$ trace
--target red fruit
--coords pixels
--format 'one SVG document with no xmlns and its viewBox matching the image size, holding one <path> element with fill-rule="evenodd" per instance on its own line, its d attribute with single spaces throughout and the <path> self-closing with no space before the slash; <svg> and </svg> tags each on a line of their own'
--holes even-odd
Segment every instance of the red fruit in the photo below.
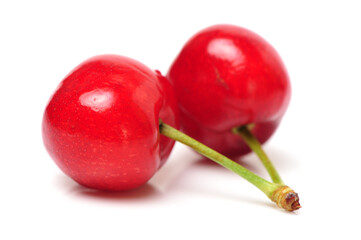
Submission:
<svg viewBox="0 0 361 240">
<path fill-rule="evenodd" d="M 182 128 L 185 133 L 214 149 L 231 157 L 239 156 L 249 152 L 250 150 L 241 137 L 231 132 L 233 128 L 245 125 L 251 126 L 253 133 L 258 139 L 262 143 L 271 137 L 279 124 L 285 112 L 289 102 L 291 91 L 288 75 L 280 57 L 272 46 L 259 36 L 246 29 L 230 25 L 216 25 L 199 32 L 188 41 L 172 65 L 168 73 L 168 77 L 174 87 L 180 108 Z"/>
<path fill-rule="evenodd" d="M 159 135 L 159 119 L 177 128 L 179 126 L 175 100 L 173 90 L 165 78 L 161 76 L 159 72 L 154 72 L 142 64 L 129 58 L 113 55 L 104 55 L 91 58 L 78 66 L 62 81 L 46 107 L 42 123 L 43 139 L 47 150 L 61 170 L 80 184 L 95 189 L 116 191 L 135 188 L 147 182 L 164 163 L 169 155 L 174 143 L 171 139 Z"/>
</svg>

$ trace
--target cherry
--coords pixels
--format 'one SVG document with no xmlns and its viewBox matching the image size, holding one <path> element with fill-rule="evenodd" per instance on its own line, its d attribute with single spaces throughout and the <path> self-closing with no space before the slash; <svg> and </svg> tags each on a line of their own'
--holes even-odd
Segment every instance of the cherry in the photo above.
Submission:
<svg viewBox="0 0 361 240">
<path fill-rule="evenodd" d="M 179 103 L 182 128 L 185 133 L 227 156 L 233 158 L 241 156 L 253 150 L 258 154 L 269 172 L 274 182 L 283 183 L 270 161 L 261 148 L 260 145 L 270 138 L 278 126 L 285 112 L 289 102 L 291 93 L 289 78 L 285 67 L 279 55 L 273 47 L 258 35 L 244 28 L 231 25 L 216 25 L 207 28 L 194 35 L 185 45 L 171 66 L 167 76 L 173 85 Z"/>
<path fill-rule="evenodd" d="M 167 76 L 174 87 L 180 110 L 182 128 L 185 133 L 221 153 L 233 158 L 239 157 L 253 150 L 259 157 L 274 183 L 280 187 L 276 190 L 271 190 L 271 195 L 264 191 L 268 196 L 280 206 L 290 211 L 296 210 L 301 207 L 299 203 L 298 195 L 285 185 L 269 158 L 262 149 L 261 144 L 268 140 L 276 130 L 285 112 L 290 100 L 291 90 L 289 78 L 285 67 L 279 55 L 273 47 L 258 35 L 244 28 L 231 25 L 216 25 L 207 28 L 194 35 L 185 45 L 171 66 Z"/>
<path fill-rule="evenodd" d="M 50 155 L 63 172 L 80 184 L 90 188 L 112 191 L 125 190 L 135 188 L 147 182 L 164 163 L 169 155 L 175 140 L 185 144 L 207 157 L 244 178 L 258 188 L 280 207 L 289 211 L 299 209 L 298 196 L 293 190 L 282 184 L 268 182 L 237 163 L 181 132 L 177 130 L 179 126 L 177 112 L 177 106 L 173 90 L 167 80 L 158 72 L 154 72 L 138 62 L 129 58 L 113 55 L 103 55 L 91 58 L 78 66 L 62 81 L 51 98 L 45 110 L 42 127 L 44 143 Z"/>
<path fill-rule="evenodd" d="M 173 92 L 167 80 L 162 77 L 159 72 L 154 72 L 142 64 L 129 58 L 113 55 L 103 55 L 91 58 L 78 66 L 62 81 L 48 103 L 44 114 L 42 126 L 43 138 L 47 150 L 61 170 L 80 184 L 95 189 L 115 191 L 135 188 L 147 182 L 164 163 L 169 155 L 175 141 L 159 135 L 159 118 L 178 129 L 179 126 L 176 103 Z"/>
</svg>

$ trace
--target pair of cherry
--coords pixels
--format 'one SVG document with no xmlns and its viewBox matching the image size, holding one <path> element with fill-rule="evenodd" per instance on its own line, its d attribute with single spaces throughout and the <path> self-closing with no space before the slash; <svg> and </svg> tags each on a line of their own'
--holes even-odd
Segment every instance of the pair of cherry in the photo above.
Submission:
<svg viewBox="0 0 361 240">
<path fill-rule="evenodd" d="M 50 100 L 44 113 L 42 129 L 45 146 L 49 153 L 61 170 L 80 184 L 90 188 L 114 191 L 132 189 L 146 183 L 165 162 L 171 151 L 175 140 L 190 146 L 197 151 L 243 177 L 261 190 L 280 207 L 290 211 L 300 208 L 297 194 L 283 183 L 261 146 L 275 131 L 288 105 L 290 97 L 290 84 L 286 70 L 279 56 L 272 46 L 255 33 L 240 27 L 229 25 L 216 25 L 199 32 L 188 41 L 172 65 L 166 78 L 133 59 L 115 55 L 104 55 L 91 58 L 79 65 L 62 81 Z M 257 154 L 268 171 L 273 182 L 267 181 L 226 157 L 240 157 L 251 150 Z M 185 134 L 177 130 L 181 124 Z"/>
</svg>

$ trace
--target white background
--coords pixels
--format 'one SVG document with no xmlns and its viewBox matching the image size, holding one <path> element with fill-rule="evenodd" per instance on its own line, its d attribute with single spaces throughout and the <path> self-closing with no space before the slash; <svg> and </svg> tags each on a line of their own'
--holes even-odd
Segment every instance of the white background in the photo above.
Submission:
<svg viewBox="0 0 361 240">
<path fill-rule="evenodd" d="M 360 239 L 359 225 L 360 209 L 360 149 L 361 119 L 360 114 L 361 93 L 361 7 L 354 1 L 200 1 L 34 1 L 1 1 L 0 8 L 0 239 L 235 239 L 295 239 L 336 237 L 344 239 Z M 92 55 L 111 53 L 128 56 L 165 73 L 186 40 L 199 30 L 216 23 L 231 23 L 251 29 L 265 38 L 278 50 L 288 69 L 292 83 L 293 93 L 288 111 L 278 131 L 265 147 L 286 183 L 299 193 L 303 208 L 295 213 L 288 213 L 277 208 L 263 193 L 241 178 L 216 165 L 199 163 L 199 156 L 178 143 L 168 162 L 146 186 L 134 191 L 114 194 L 96 193 L 80 187 L 62 173 L 49 157 L 42 144 L 41 133 L 42 114 L 49 97 L 63 77 L 78 64 Z M 242 160 L 245 166 L 267 179 L 267 175 L 254 155 L 250 154 Z"/>
</svg>

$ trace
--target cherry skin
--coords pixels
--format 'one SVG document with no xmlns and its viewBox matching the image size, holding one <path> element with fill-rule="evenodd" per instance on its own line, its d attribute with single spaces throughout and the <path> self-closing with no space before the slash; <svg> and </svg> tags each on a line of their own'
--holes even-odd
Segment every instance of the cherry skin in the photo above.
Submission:
<svg viewBox="0 0 361 240">
<path fill-rule="evenodd" d="M 258 35 L 246 29 L 231 25 L 216 25 L 205 29 L 194 35 L 185 45 L 171 66 L 167 76 L 175 90 L 179 105 L 182 128 L 185 133 L 214 149 L 232 158 L 238 157 L 249 152 L 249 148 L 239 135 L 232 133 L 233 128 L 248 125 L 252 132 L 262 144 L 269 139 L 279 125 L 289 103 L 291 92 L 289 77 L 280 57 L 274 48 Z"/>
<path fill-rule="evenodd" d="M 80 184 L 90 188 L 102 190 L 115 191 L 133 189 L 147 182 L 164 163 L 172 150 L 174 141 L 160 134 L 159 129 L 159 119 L 174 127 L 179 128 L 177 105 L 172 88 L 167 80 L 158 72 L 154 72 L 142 64 L 127 57 L 112 55 L 104 55 L 91 58 L 82 63 L 66 76 L 50 99 L 43 116 L 42 129 L 44 143 L 47 150 L 50 155 L 63 172 Z"/>
</svg>

